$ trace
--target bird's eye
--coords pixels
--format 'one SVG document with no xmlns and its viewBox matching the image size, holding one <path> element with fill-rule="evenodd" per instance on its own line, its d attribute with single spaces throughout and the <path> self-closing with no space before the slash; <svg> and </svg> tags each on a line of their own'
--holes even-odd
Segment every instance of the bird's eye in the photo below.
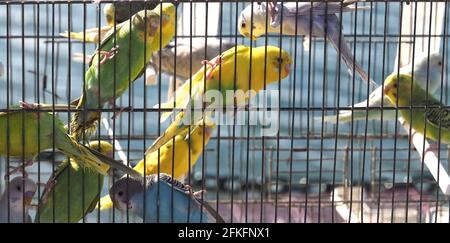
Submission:
<svg viewBox="0 0 450 243">
<path fill-rule="evenodd" d="M 397 88 L 397 84 L 396 83 L 392 85 L 394 86 L 392 87 Z"/>
<path fill-rule="evenodd" d="M 119 197 L 122 197 L 124 193 L 122 192 L 124 191 L 119 191 L 118 194 Z"/>
<path fill-rule="evenodd" d="M 17 186 L 17 190 L 20 191 L 21 191 L 21 186 Z"/>
<path fill-rule="evenodd" d="M 244 28 L 246 27 L 246 25 L 243 21 L 243 23 L 241 23 L 241 27 Z"/>
<path fill-rule="evenodd" d="M 280 65 L 283 61 L 283 58 L 279 57 L 278 59 L 277 57 L 277 61 Z"/>
</svg>

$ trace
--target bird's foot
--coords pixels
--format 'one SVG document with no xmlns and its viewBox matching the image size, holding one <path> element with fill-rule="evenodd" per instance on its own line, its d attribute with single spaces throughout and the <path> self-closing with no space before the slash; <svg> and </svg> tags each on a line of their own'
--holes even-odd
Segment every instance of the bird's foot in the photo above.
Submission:
<svg viewBox="0 0 450 243">
<path fill-rule="evenodd" d="M 275 23 L 277 13 L 278 13 L 277 3 L 276 1 L 272 1 L 268 3 L 268 10 L 270 17 L 270 19 L 271 23 Z"/>
<path fill-rule="evenodd" d="M 127 111 L 131 111 L 134 109 L 130 106 L 126 107 L 114 107 L 114 109 L 120 108 L 119 109 L 119 111 L 113 113 L 115 114 L 111 117 L 111 119 L 115 119 L 120 116 L 123 112 L 127 110 Z"/>
<path fill-rule="evenodd" d="M 189 185 L 185 185 L 186 189 L 187 189 L 187 193 L 192 194 L 193 194 L 193 188 Z"/>
<path fill-rule="evenodd" d="M 21 108 L 30 109 L 36 109 L 40 106 L 39 105 L 38 103 L 33 103 L 31 104 L 23 101 L 19 101 L 20 106 Z"/>
<path fill-rule="evenodd" d="M 113 47 L 110 51 L 106 51 L 100 50 L 97 51 L 99 55 L 103 55 L 103 57 L 100 62 L 100 65 L 103 65 L 107 60 L 111 60 L 117 53 L 119 49 L 119 46 L 115 46 L 117 47 Z"/>
<path fill-rule="evenodd" d="M 206 190 L 202 190 L 196 191 L 194 192 L 192 187 L 189 185 L 185 185 L 186 189 L 187 189 L 187 193 L 194 196 L 195 197 L 201 197 L 201 196 L 205 191 L 206 193 Z"/>
<path fill-rule="evenodd" d="M 198 197 L 196 198 L 201 198 L 202 194 L 207 192 L 205 191 L 207 190 L 202 189 L 204 190 L 195 191 L 197 192 L 192 192 L 193 196 Z"/>
<path fill-rule="evenodd" d="M 22 173 L 24 178 L 26 178 L 28 177 L 28 173 L 25 170 L 25 168 L 31 166 L 33 163 L 33 161 L 31 160 L 26 162 L 22 165 L 16 166 L 10 166 L 10 170 L 11 169 L 6 175 L 5 173 L 4 180 L 5 180 L 13 174 L 18 173 L 16 172 L 20 172 Z"/>
<path fill-rule="evenodd" d="M 52 176 L 45 185 L 44 187 L 44 191 L 45 193 L 43 194 L 41 199 L 44 204 L 47 203 L 48 198 L 49 194 L 56 184 L 57 182 L 57 180 Z"/>
<path fill-rule="evenodd" d="M 437 154 L 438 150 L 440 149 L 437 143 L 432 143 L 432 145 L 431 143 L 427 149 L 425 149 L 424 154 L 429 153 L 427 152 L 432 152 Z"/>
<path fill-rule="evenodd" d="M 201 62 L 204 66 L 205 65 L 211 66 L 211 68 L 206 75 L 206 79 L 209 80 L 211 78 L 212 74 L 212 73 L 216 67 L 220 65 L 222 62 L 222 55 L 221 55 L 212 60 L 213 61 L 204 60 Z"/>
</svg>

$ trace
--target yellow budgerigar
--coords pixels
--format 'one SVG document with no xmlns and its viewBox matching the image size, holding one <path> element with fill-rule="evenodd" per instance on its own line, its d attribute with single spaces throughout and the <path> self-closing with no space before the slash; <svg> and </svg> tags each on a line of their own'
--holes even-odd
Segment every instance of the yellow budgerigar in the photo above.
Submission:
<svg viewBox="0 0 450 243">
<path fill-rule="evenodd" d="M 202 67 L 192 78 L 184 83 L 176 92 L 173 99 L 163 104 L 154 106 L 157 108 L 175 108 L 190 111 L 193 105 L 198 103 L 204 101 L 204 94 L 209 91 L 220 91 L 222 95 L 220 106 L 209 105 L 208 108 L 220 110 L 227 106 L 234 106 L 235 102 L 237 106 L 242 106 L 246 105 L 251 96 L 265 88 L 265 86 L 283 79 L 289 75 L 293 58 L 284 50 L 274 46 L 263 46 L 251 48 L 251 47 L 240 45 L 229 49 L 209 62 L 205 62 L 206 68 Z M 179 114 L 163 135 L 159 137 L 147 151 L 149 153 L 155 151 L 169 140 L 189 127 L 188 125 L 195 125 L 199 120 L 206 116 L 197 109 L 193 112 L 180 112 Z M 173 110 L 162 113 L 161 122 L 164 121 L 173 113 Z M 233 97 L 226 95 L 226 91 L 237 91 Z"/>
<path fill-rule="evenodd" d="M 201 125 L 194 127 L 189 136 L 187 130 L 175 137 L 174 141 L 170 141 L 160 148 L 159 159 L 158 158 L 158 151 L 146 154 L 145 159 L 140 160 L 133 169 L 144 175 L 157 174 L 158 172 L 158 162 L 159 164 L 159 173 L 165 173 L 171 175 L 176 179 L 180 180 L 187 175 L 189 171 L 196 163 L 210 139 L 214 125 Z M 100 199 L 100 209 L 103 210 L 108 209 L 112 207 L 112 201 L 108 195 Z"/>
</svg>

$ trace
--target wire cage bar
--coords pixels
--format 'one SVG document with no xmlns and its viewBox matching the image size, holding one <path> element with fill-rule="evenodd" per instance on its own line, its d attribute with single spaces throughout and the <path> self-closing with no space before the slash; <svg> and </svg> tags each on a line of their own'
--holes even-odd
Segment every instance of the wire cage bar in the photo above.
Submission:
<svg viewBox="0 0 450 243">
<path fill-rule="evenodd" d="M 438 142 L 413 132 L 401 111 L 410 109 L 411 118 L 420 112 L 430 112 L 436 106 L 446 112 L 450 108 L 448 74 L 448 1 L 0 1 L 0 117 L 19 112 L 24 118 L 26 114 L 52 114 L 53 124 L 38 124 L 36 137 L 43 131 L 42 125 L 50 126 L 53 131 L 48 139 L 54 141 L 59 123 L 71 124 L 74 114 L 102 112 L 92 134 L 75 135 L 69 124 L 64 131 L 83 147 L 92 142 L 106 141 L 112 144 L 113 161 L 132 167 L 142 163 L 145 168 L 154 162 L 153 175 L 185 162 L 182 176 L 175 176 L 181 166 L 166 173 L 189 186 L 181 189 L 196 200 L 188 202 L 188 213 L 196 213 L 192 203 L 199 202 L 200 212 L 210 206 L 226 222 L 449 222 L 450 173 L 447 119 L 437 129 L 442 131 Z M 117 169 L 108 170 L 107 175 L 98 174 L 92 182 L 86 181 L 95 169 L 83 167 L 81 179 L 73 182 L 74 172 L 68 173 L 68 179 L 52 180 L 55 171 L 68 161 L 67 153 L 55 144 L 45 149 L 38 149 L 48 141 L 37 139 L 38 154 L 31 159 L 24 157 L 31 145 L 24 142 L 28 127 L 17 120 L 0 120 L 0 219 L 5 221 L 39 222 L 40 209 L 49 197 L 53 205 L 53 221 L 70 221 L 73 204 L 80 203 L 83 213 L 75 222 L 149 222 L 146 212 L 154 208 L 146 195 L 153 191 L 143 190 L 143 217 L 133 208 L 120 208 L 115 201 L 112 208 L 102 210 L 95 205 L 125 175 Z M 241 87 L 253 87 L 252 76 L 262 77 L 257 98 L 238 105 L 236 100 L 213 111 L 229 119 L 210 128 L 205 117 L 202 124 L 189 125 L 183 136 L 168 139 L 164 153 L 157 150 L 147 157 L 146 151 L 159 137 L 171 131 L 168 129 L 175 116 L 160 122 L 166 111 L 180 111 L 180 108 L 159 106 L 186 91 L 188 95 L 208 88 L 225 94 L 224 88 L 233 91 Z M 379 104 L 369 105 L 365 100 L 373 99 L 372 92 L 382 85 L 391 73 L 412 72 L 418 62 L 425 62 L 421 75 L 429 79 L 424 88 L 426 93 L 440 102 L 426 105 L 385 105 L 381 94 Z M 217 56 L 226 51 L 237 51 L 238 44 L 250 47 L 249 56 L 261 55 L 257 47 L 265 48 L 266 56 L 270 45 L 279 49 L 276 59 L 279 65 L 287 60 L 282 58 L 282 49 L 291 57 L 289 74 L 281 79 L 281 66 L 272 66 L 269 59 L 245 59 L 222 57 L 222 63 L 215 63 Z M 10 199 L 14 192 L 14 177 L 30 178 L 36 185 L 31 202 L 26 201 L 24 189 L 19 219 L 15 218 Z M 112 62 L 111 79 L 94 87 L 88 70 L 100 81 L 102 64 Z M 162 3 L 172 3 L 175 9 L 173 31 L 162 27 L 170 17 L 163 14 Z M 255 112 L 276 124 L 275 133 L 264 133 L 268 123 L 248 124 Z M 163 210 L 173 210 L 173 199 L 171 205 L 155 206 L 156 222 L 168 215 L 173 220 L 178 216 Z M 158 183 L 156 200 L 175 198 L 177 185 L 171 184 L 170 194 Z M 82 104 L 75 99 L 96 88 L 95 105 Z M 116 35 L 124 29 L 143 28 L 141 37 Z M 20 156 L 12 155 L 11 138 L 23 142 Z M 218 69 L 218 87 L 208 87 L 214 68 Z M 357 64 L 377 86 L 367 84 L 358 72 Z M 223 70 L 223 58 L 235 64 L 230 70 Z M 21 126 L 22 136 L 8 131 L 11 127 Z M 246 77 L 236 76 L 237 70 L 247 68 Z M 135 51 L 139 38 L 143 38 L 143 50 Z M 122 82 L 116 69 L 128 72 Z M 276 80 L 269 82 L 267 75 L 280 73 Z M 349 60 L 341 57 L 346 50 L 354 56 Z M 174 32 L 168 41 L 163 39 L 165 31 Z M 132 67 L 141 61 L 140 76 Z M 108 52 L 105 47 L 103 36 L 109 36 Z M 115 94 L 106 101 L 102 97 L 110 91 Z M 186 100 L 186 107 L 195 101 L 194 95 Z M 139 18 L 133 18 L 141 12 L 143 24 L 139 27 Z M 55 188 L 66 189 L 57 198 Z M 147 55 L 147 49 L 163 45 Z M 63 188 L 51 184 L 67 183 Z M 116 43 L 133 43 L 125 47 Z M 94 188 L 98 193 L 90 200 Z M 147 22 L 156 21 L 157 28 Z M 202 106 L 203 115 L 209 111 Z M 264 18 L 257 14 L 266 11 Z"/>
</svg>

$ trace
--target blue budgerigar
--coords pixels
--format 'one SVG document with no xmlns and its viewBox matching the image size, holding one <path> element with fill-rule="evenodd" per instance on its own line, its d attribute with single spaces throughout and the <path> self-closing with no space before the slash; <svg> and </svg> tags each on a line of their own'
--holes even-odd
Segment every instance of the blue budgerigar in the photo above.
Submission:
<svg viewBox="0 0 450 243">
<path fill-rule="evenodd" d="M 351 12 L 360 9 L 368 9 L 365 6 L 357 7 L 351 4 L 357 1 L 345 1 L 342 5 L 338 2 L 310 2 L 298 3 L 294 2 L 278 3 L 269 2 L 267 6 L 262 2 L 247 6 L 241 13 L 239 19 L 238 27 L 241 34 L 254 40 L 266 33 L 274 33 L 279 34 L 281 30 L 283 35 L 299 35 L 304 36 L 304 48 L 309 51 L 309 42 L 311 37 L 326 37 L 330 44 L 334 47 L 350 70 L 354 68 L 357 73 L 374 88 L 378 85 L 374 82 L 368 75 L 362 67 L 356 62 L 344 36 L 338 16 L 341 12 Z"/>
<path fill-rule="evenodd" d="M 131 178 L 124 177 L 117 181 L 110 189 L 109 193 L 116 207 L 123 211 L 127 211 L 144 219 L 145 222 L 152 223 L 160 222 L 165 223 L 175 222 L 178 223 L 205 223 L 224 222 L 218 213 L 208 204 L 200 199 L 199 192 L 193 192 L 190 186 L 184 184 L 163 173 L 147 175 L 145 182 Z"/>
</svg>

